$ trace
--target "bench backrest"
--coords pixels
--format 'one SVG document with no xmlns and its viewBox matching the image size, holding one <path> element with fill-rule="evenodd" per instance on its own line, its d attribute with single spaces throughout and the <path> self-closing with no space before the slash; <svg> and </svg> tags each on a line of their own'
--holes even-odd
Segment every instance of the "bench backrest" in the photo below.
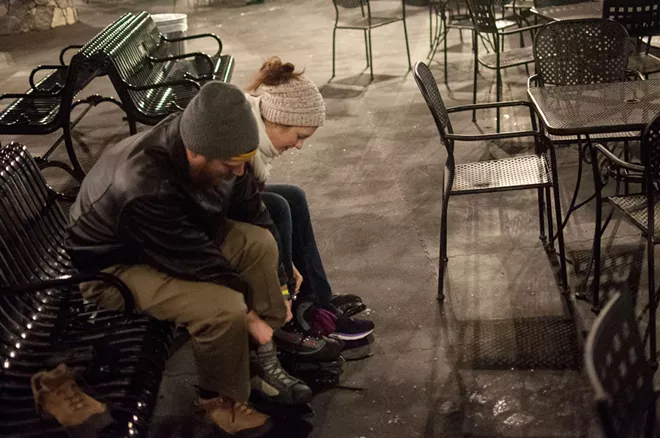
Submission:
<svg viewBox="0 0 660 438">
<path fill-rule="evenodd" d="M 163 83 L 176 65 L 176 61 L 154 62 L 150 58 L 167 57 L 168 44 L 163 41 L 162 36 L 151 16 L 144 11 L 133 21 L 120 38 L 115 38 L 115 43 L 106 47 L 105 53 L 111 64 L 109 75 L 126 109 L 134 108 L 138 112 L 150 117 L 157 117 L 165 116 L 175 110 L 176 92 L 171 88 L 165 87 L 157 89 L 137 90 L 130 88 Z"/>
<path fill-rule="evenodd" d="M 0 148 L 0 284 L 5 285 L 15 285 L 69 275 L 75 272 L 64 248 L 64 239 L 67 221 L 56 200 L 54 193 L 50 191 L 37 165 L 25 146 L 13 143 Z"/>
<path fill-rule="evenodd" d="M 132 24 L 136 17 L 130 13 L 126 13 L 109 25 L 96 35 L 73 56 L 70 67 L 70 76 L 72 80 L 66 84 L 71 86 L 74 95 L 91 82 L 91 80 L 106 72 L 107 66 L 107 59 L 104 55 L 104 49 L 114 41 L 115 37 Z"/>
<path fill-rule="evenodd" d="M 132 80 L 140 80 L 140 74 L 144 72 L 150 72 L 152 67 L 148 57 L 156 54 L 160 41 L 161 35 L 157 28 L 155 23 L 149 14 L 143 12 L 135 18 L 131 25 L 114 40 L 113 45 L 106 47 L 104 51 L 115 70 L 123 80 L 127 81 Z M 140 81 L 139 83 L 133 83 L 133 85 L 143 85 L 149 82 Z"/>
</svg>

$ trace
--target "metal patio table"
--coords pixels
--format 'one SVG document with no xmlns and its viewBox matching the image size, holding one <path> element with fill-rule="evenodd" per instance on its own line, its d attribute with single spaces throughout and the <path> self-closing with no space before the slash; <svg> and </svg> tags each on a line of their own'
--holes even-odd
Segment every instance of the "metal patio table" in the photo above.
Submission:
<svg viewBox="0 0 660 438">
<path fill-rule="evenodd" d="M 603 2 L 601 1 L 588 1 L 590 2 L 585 2 L 566 5 L 537 8 L 535 7 L 531 9 L 531 12 L 538 15 L 554 21 L 558 21 L 591 18 L 602 18 Z"/>
<path fill-rule="evenodd" d="M 528 89 L 528 95 L 541 121 L 543 129 L 550 134 L 564 136 L 578 136 L 578 139 L 584 139 L 587 149 L 591 150 L 591 135 L 632 131 L 642 131 L 645 127 L 660 111 L 660 80 L 647 80 L 598 84 L 578 85 L 532 88 Z M 582 143 L 578 141 L 580 152 L 578 171 L 578 177 L 572 199 L 561 227 L 565 227 L 571 213 L 598 196 L 598 192 L 576 205 L 581 180 L 583 159 L 582 152 Z M 577 297 L 583 299 L 587 298 L 586 294 L 578 292 Z M 582 285 L 586 285 L 588 274 Z"/>
</svg>

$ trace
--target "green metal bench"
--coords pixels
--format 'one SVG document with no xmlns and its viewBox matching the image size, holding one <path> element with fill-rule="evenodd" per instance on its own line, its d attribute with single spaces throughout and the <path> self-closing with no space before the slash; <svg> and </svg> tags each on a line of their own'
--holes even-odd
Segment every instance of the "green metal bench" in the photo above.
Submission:
<svg viewBox="0 0 660 438">
<path fill-rule="evenodd" d="M 30 89 L 21 94 L 0 94 L 0 104 L 5 100 L 12 100 L 4 109 L 0 110 L 0 135 L 43 135 L 52 133 L 62 129 L 63 133 L 47 152 L 36 159 L 41 168 L 55 166 L 65 170 L 79 181 L 84 177 L 85 173 L 76 155 L 70 131 L 87 113 L 91 108 L 102 102 L 110 102 L 122 107 L 114 98 L 95 95 L 74 102 L 75 97 L 94 79 L 105 72 L 101 49 L 112 40 L 113 36 L 131 23 L 136 18 L 131 14 L 125 14 L 105 28 L 83 46 L 69 46 L 63 49 L 60 55 L 60 65 L 42 65 L 33 70 L 29 78 Z M 52 154 L 63 141 L 71 164 L 49 159 Z M 82 104 L 88 105 L 75 120 L 71 120 L 71 111 Z M 78 50 L 67 66 L 64 61 L 65 53 L 73 49 Z M 40 80 L 36 78 L 46 71 L 51 72 Z"/>
<path fill-rule="evenodd" d="M 221 55 L 222 44 L 219 38 L 212 34 L 203 34 L 174 39 L 169 39 L 162 35 L 150 15 L 144 12 L 136 17 L 132 24 L 114 37 L 112 43 L 107 45 L 104 52 L 110 66 L 109 75 L 127 114 L 132 133 L 136 132 L 135 123 L 139 122 L 148 125 L 154 125 L 171 113 L 181 111 L 196 94 L 204 83 L 210 80 L 230 81 L 235 61 L 231 55 Z M 199 52 L 174 55 L 174 42 L 201 38 L 209 38 L 215 40 L 218 45 L 217 53 L 211 55 Z"/>
</svg>

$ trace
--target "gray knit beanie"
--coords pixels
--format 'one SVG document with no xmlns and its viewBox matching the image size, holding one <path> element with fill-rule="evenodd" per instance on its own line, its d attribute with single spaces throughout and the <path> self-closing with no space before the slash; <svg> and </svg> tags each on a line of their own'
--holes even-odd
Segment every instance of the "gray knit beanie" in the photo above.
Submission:
<svg viewBox="0 0 660 438">
<path fill-rule="evenodd" d="M 259 143 L 259 135 L 256 121 L 250 105 L 242 91 L 237 86 L 218 81 L 213 81 L 204 85 L 199 92 L 190 102 L 184 111 L 180 119 L 180 134 L 186 148 L 207 158 L 228 160 L 256 150 Z"/>
<path fill-rule="evenodd" d="M 325 105 L 321 94 L 314 82 L 302 74 L 297 78 L 292 79 L 285 83 L 277 85 L 263 85 L 261 88 L 263 92 L 260 103 L 260 110 L 263 118 L 271 122 L 283 125 L 305 127 L 318 127 L 323 125 L 325 120 Z"/>
</svg>

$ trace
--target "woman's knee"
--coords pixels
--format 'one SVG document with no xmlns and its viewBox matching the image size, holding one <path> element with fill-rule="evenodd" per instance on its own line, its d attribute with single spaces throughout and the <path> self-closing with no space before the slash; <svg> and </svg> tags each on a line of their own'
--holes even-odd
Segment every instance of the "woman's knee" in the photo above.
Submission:
<svg viewBox="0 0 660 438">
<path fill-rule="evenodd" d="M 301 188 L 297 186 L 291 185 L 286 188 L 287 193 L 286 197 L 290 205 L 303 206 L 307 207 L 307 200 L 305 191 Z"/>
<path fill-rule="evenodd" d="M 274 221 L 285 219 L 291 215 L 290 210 L 289 204 L 287 200 L 279 194 L 275 193 L 264 192 L 262 195 L 262 199 L 265 205 Z"/>
</svg>

